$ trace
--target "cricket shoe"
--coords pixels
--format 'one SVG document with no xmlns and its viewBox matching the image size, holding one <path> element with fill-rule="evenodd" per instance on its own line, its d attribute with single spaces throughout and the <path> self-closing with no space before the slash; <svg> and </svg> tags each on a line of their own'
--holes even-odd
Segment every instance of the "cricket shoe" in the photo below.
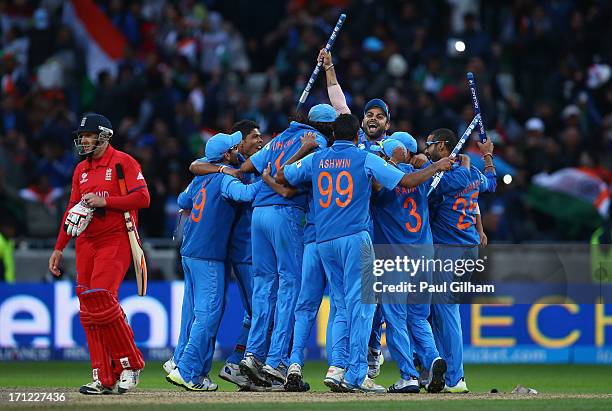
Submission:
<svg viewBox="0 0 612 411">
<path fill-rule="evenodd" d="M 294 363 L 290 365 L 288 371 L 285 386 L 286 391 L 293 392 L 305 392 L 309 390 L 310 386 L 303 381 L 301 367 L 298 363 Z"/>
<path fill-rule="evenodd" d="M 240 387 L 245 386 L 250 384 L 249 380 L 246 376 L 241 373 L 240 368 L 238 364 L 230 363 L 228 362 L 222 367 L 219 373 L 219 377 L 231 383 L 235 384 Z"/>
<path fill-rule="evenodd" d="M 369 347 L 368 350 L 367 361 L 368 359 L 368 377 L 372 378 L 376 378 L 380 373 L 380 368 L 384 361 L 384 357 L 381 350 L 377 350 Z"/>
<path fill-rule="evenodd" d="M 177 386 L 182 387 L 189 391 L 199 392 L 212 391 L 216 391 L 218 388 L 217 384 L 213 383 L 208 376 L 202 377 L 199 382 L 195 384 L 192 382 L 186 382 L 181 375 L 179 370 L 180 369 L 176 368 L 166 376 L 166 380 L 170 383 Z"/>
<path fill-rule="evenodd" d="M 429 371 L 430 380 L 425 385 L 427 392 L 432 393 L 438 393 L 444 389 L 445 385 L 445 373 L 447 369 L 447 365 L 444 359 L 438 357 L 433 361 Z"/>
<path fill-rule="evenodd" d="M 374 380 L 367 376 L 366 377 L 361 385 L 354 385 L 349 383 L 345 380 L 342 381 L 341 386 L 347 392 L 360 393 L 358 392 L 367 393 L 386 393 L 387 389 L 380 385 L 376 384 Z"/>
<path fill-rule="evenodd" d="M 415 394 L 420 392 L 420 388 L 418 380 L 416 377 L 412 377 L 408 380 L 404 379 L 401 379 L 388 388 L 388 393 L 408 393 Z"/>
<path fill-rule="evenodd" d="M 240 361 L 239 367 L 242 374 L 243 375 L 247 376 L 250 381 L 256 385 L 265 387 L 269 387 L 273 384 L 267 379 L 266 374 L 262 370 L 264 364 L 260 361 L 252 354 L 247 354 L 244 359 Z"/>
<path fill-rule="evenodd" d="M 116 387 L 105 387 L 99 380 L 95 380 L 90 383 L 84 385 L 80 387 L 79 392 L 85 395 L 109 395 L 115 393 L 114 388 Z"/>
<path fill-rule="evenodd" d="M 121 372 L 117 385 L 117 390 L 119 394 L 123 394 L 128 391 L 135 388 L 139 382 L 139 377 L 141 370 L 126 369 Z"/>
<path fill-rule="evenodd" d="M 332 392 L 348 392 L 341 387 L 345 372 L 345 369 L 339 367 L 333 366 L 329 366 L 327 373 L 323 382 L 327 387 L 329 387 Z"/>
<path fill-rule="evenodd" d="M 164 363 L 162 367 L 166 373 L 166 374 L 170 374 L 177 366 L 175 362 L 173 357 L 172 357 Z"/>
<path fill-rule="evenodd" d="M 462 377 L 455 386 L 450 387 L 446 384 L 443 389 L 442 392 L 447 393 L 468 393 L 469 391 L 466 384 L 465 379 L 466 378 Z"/>
<path fill-rule="evenodd" d="M 262 372 L 267 375 L 268 379 L 272 381 L 277 381 L 285 385 L 288 369 L 283 363 L 279 363 L 278 367 L 274 368 L 266 364 L 262 367 Z"/>
</svg>

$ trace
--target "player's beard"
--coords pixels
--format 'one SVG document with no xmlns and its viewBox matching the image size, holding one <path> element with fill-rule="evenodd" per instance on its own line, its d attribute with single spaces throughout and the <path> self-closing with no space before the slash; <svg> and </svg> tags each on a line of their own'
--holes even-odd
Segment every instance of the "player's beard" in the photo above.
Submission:
<svg viewBox="0 0 612 411">
<path fill-rule="evenodd" d="M 366 122 L 363 128 L 366 135 L 370 140 L 375 140 L 383 136 L 386 131 L 385 129 L 386 123 L 376 123 L 377 125 L 376 129 L 371 129 L 371 125 L 367 122 Z"/>
</svg>

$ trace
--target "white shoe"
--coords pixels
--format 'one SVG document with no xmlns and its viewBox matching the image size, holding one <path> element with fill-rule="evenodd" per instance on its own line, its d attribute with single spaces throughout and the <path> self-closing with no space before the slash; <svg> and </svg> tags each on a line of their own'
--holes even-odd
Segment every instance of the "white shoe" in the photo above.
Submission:
<svg viewBox="0 0 612 411">
<path fill-rule="evenodd" d="M 468 393 L 469 391 L 466 384 L 465 379 L 466 378 L 462 377 L 455 386 L 449 387 L 446 383 L 442 392 L 447 393 Z"/>
<path fill-rule="evenodd" d="M 303 392 L 308 391 L 309 387 L 303 380 L 301 367 L 298 363 L 294 363 L 290 365 L 287 373 L 287 377 L 286 381 L 285 386 L 286 391 L 297 392 Z"/>
<path fill-rule="evenodd" d="M 235 384 L 239 387 L 248 386 L 250 383 L 249 379 L 241 373 L 240 369 L 238 364 L 230 363 L 226 363 L 221 369 L 219 373 L 219 377 L 231 383 Z"/>
<path fill-rule="evenodd" d="M 345 374 L 345 369 L 339 367 L 333 366 L 329 366 L 327 373 L 323 382 L 327 387 L 329 387 L 332 392 L 345 392 L 341 387 L 342 382 Z"/>
<path fill-rule="evenodd" d="M 374 380 L 367 376 L 366 377 L 361 385 L 354 385 L 350 384 L 344 380 L 342 382 L 340 386 L 349 392 L 379 393 L 386 393 L 387 389 L 382 386 L 375 383 Z"/>
<path fill-rule="evenodd" d="M 284 385 L 286 382 L 288 370 L 286 366 L 281 362 L 278 367 L 274 368 L 267 364 L 262 367 L 262 372 L 272 381 L 276 381 Z"/>
<path fill-rule="evenodd" d="M 175 369 L 177 365 L 176 364 L 173 357 L 170 358 L 170 359 L 166 361 L 163 365 L 163 368 L 167 375 L 171 373 L 173 369 Z"/>
<path fill-rule="evenodd" d="M 108 395 L 114 393 L 114 387 L 106 387 L 98 380 L 94 380 L 94 381 L 84 385 L 80 387 L 79 392 L 85 395 Z"/>
<path fill-rule="evenodd" d="M 140 370 L 125 369 L 121 372 L 119 380 L 117 384 L 117 389 L 119 394 L 123 394 L 129 390 L 133 389 L 138 385 L 139 381 Z"/>
<path fill-rule="evenodd" d="M 368 347 L 368 353 L 367 357 L 368 363 L 368 377 L 372 378 L 376 378 L 380 373 L 380 368 L 384 361 L 384 357 L 381 350 L 376 350 Z"/>
<path fill-rule="evenodd" d="M 202 377 L 199 382 L 195 384 L 191 382 L 186 382 L 181 375 L 178 368 L 176 368 L 166 376 L 166 380 L 172 384 L 182 387 L 189 391 L 203 392 L 204 391 L 216 391 L 218 388 L 217 384 L 213 383 L 208 376 Z"/>
<path fill-rule="evenodd" d="M 419 393 L 420 391 L 419 380 L 415 377 L 413 377 L 408 380 L 404 379 L 401 379 L 388 388 L 388 393 Z"/>
<path fill-rule="evenodd" d="M 268 380 L 267 375 L 263 371 L 264 364 L 256 358 L 253 354 L 247 353 L 240 363 L 239 366 L 241 374 L 247 376 L 250 382 L 263 387 L 271 387 L 271 381 Z"/>
</svg>

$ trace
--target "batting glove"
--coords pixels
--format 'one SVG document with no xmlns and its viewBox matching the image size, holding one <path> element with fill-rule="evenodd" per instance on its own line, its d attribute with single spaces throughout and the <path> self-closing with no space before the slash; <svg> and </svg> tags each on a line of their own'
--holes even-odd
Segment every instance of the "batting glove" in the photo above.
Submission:
<svg viewBox="0 0 612 411">
<path fill-rule="evenodd" d="M 80 235 L 86 228 L 90 222 L 93 217 L 94 208 L 89 207 L 82 202 L 79 202 L 73 207 L 69 211 L 66 220 L 64 224 L 67 234 L 73 237 Z"/>
</svg>

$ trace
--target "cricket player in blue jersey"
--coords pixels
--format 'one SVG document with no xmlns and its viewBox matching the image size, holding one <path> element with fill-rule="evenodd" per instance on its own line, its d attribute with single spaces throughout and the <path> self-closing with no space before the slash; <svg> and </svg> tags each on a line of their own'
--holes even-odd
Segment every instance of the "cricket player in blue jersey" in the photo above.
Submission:
<svg viewBox="0 0 612 411">
<path fill-rule="evenodd" d="M 302 368 L 304 364 L 304 350 L 313 325 L 320 307 L 326 285 L 328 281 L 316 244 L 315 225 L 315 212 L 313 195 L 310 182 L 304 186 L 308 194 L 308 206 L 306 216 L 306 223 L 304 231 L 304 251 L 302 265 L 302 277 L 300 290 L 294 313 L 295 321 L 293 336 L 293 343 L 290 356 L 290 364 L 285 385 L 287 391 L 303 392 L 309 390 L 309 385 L 302 380 Z M 345 371 L 337 366 L 335 359 L 346 357 L 345 348 L 342 344 L 334 344 L 333 333 L 333 321 L 335 310 L 334 304 L 331 300 L 328 319 L 326 347 L 329 366 L 326 378 L 330 376 L 332 377 Z M 326 110 L 330 120 L 336 118 L 336 113 L 330 105 L 322 105 Z M 300 149 L 300 160 L 307 153 Z M 322 148 L 318 145 L 314 145 L 313 149 L 318 151 Z M 328 138 L 328 145 L 332 137 L 331 134 Z"/>
<path fill-rule="evenodd" d="M 370 146 L 385 138 L 390 127 L 391 120 L 389 106 L 381 99 L 375 98 L 366 103 L 364 110 L 364 115 L 362 123 L 359 129 L 358 147 L 364 149 L 369 149 Z M 351 111 L 346 102 L 346 99 L 337 79 L 331 53 L 325 49 L 321 49 L 316 61 L 322 61 L 326 76 L 326 80 L 329 99 L 332 105 L 336 110 L 338 114 L 350 114 Z"/>
<path fill-rule="evenodd" d="M 242 388 L 250 386 L 248 379 L 240 373 L 239 363 L 243 358 L 251 322 L 252 280 L 251 266 L 252 258 L 251 236 L 250 232 L 252 212 L 252 205 L 248 203 L 241 203 L 232 227 L 229 246 L 229 259 L 226 265 L 226 272 L 229 279 L 231 268 L 236 278 L 245 312 L 243 318 L 242 329 L 239 335 L 234 349 L 219 372 L 219 377 Z M 240 120 L 232 126 L 231 133 L 241 132 L 243 138 L 238 148 L 238 157 L 240 164 L 262 148 L 263 142 L 258 124 L 250 120 Z M 240 173 L 238 169 L 221 166 L 208 162 L 207 158 L 203 157 L 194 161 L 190 166 L 190 171 L 196 175 L 204 175 L 214 173 L 220 173 L 232 175 L 246 183 L 253 184 L 260 178 L 253 173 Z M 180 333 L 183 338 L 178 341 L 177 352 L 181 353 L 186 343 L 187 332 Z M 168 374 L 175 366 L 173 357 L 164 364 L 164 368 Z M 183 317 L 181 323 L 185 328 L 190 326 L 188 320 Z"/>
<path fill-rule="evenodd" d="M 302 264 L 302 277 L 300 290 L 294 313 L 295 322 L 290 360 L 285 387 L 286 391 L 300 392 L 309 391 L 310 385 L 302 380 L 302 368 L 304 364 L 304 350 L 313 325 L 322 302 L 323 294 L 328 280 L 316 246 L 314 207 L 313 197 L 311 188 L 309 184 L 304 186 L 308 193 L 308 208 L 306 214 L 306 223 L 304 231 L 304 252 Z M 330 301 L 326 347 L 329 366 L 328 375 L 344 371 L 335 365 L 334 358 L 344 358 L 346 353 L 337 354 L 339 350 L 343 350 L 346 348 L 338 344 L 333 344 L 332 332 L 333 319 L 335 311 L 334 304 Z M 272 187 L 281 196 L 290 197 L 299 192 L 296 188 L 281 186 L 265 170 L 263 176 L 264 182 Z M 308 154 L 305 150 L 300 149 L 300 155 L 294 157 L 303 157 L 301 154 Z M 302 148 L 308 145 L 303 138 Z M 318 143 L 313 149 L 320 149 Z"/>
<path fill-rule="evenodd" d="M 484 174 L 474 167 L 469 165 L 469 158 L 462 157 L 462 167 L 455 167 L 444 175 L 444 179 L 430 197 L 431 215 L 431 225 L 434 243 L 438 245 L 435 258 L 439 260 L 477 260 L 481 234 L 476 230 L 479 192 L 493 192 L 496 188 L 496 176 L 493 164 L 493 144 L 488 138 L 485 143 L 478 143 L 486 165 Z M 454 295 L 448 297 L 432 305 L 432 324 L 438 350 L 447 363 L 444 392 L 457 393 L 464 393 L 468 392 L 463 369 L 463 341 L 459 305 Z M 448 129 L 436 129 L 428 136 L 426 153 L 433 162 L 449 155 L 456 144 L 457 138 L 454 132 Z M 443 270 L 434 274 L 438 280 L 447 283 L 461 279 L 465 281 L 470 279 L 471 272 L 459 275 L 452 271 Z"/>
<path fill-rule="evenodd" d="M 369 150 L 371 145 L 375 145 L 387 136 L 387 131 L 389 130 L 391 117 L 389 107 L 383 100 L 376 98 L 369 101 L 364 108 L 364 116 L 358 132 L 358 147 L 362 149 Z M 337 79 L 331 53 L 325 49 L 321 49 L 317 59 L 323 62 L 323 67 L 325 71 L 328 94 L 331 104 L 336 110 L 338 114 L 352 113 L 346 102 L 346 99 Z M 369 345 L 368 358 L 369 369 L 368 374 L 371 378 L 375 378 L 380 372 L 380 367 L 384 361 L 380 345 L 380 341 L 382 330 L 382 324 L 384 321 L 381 308 L 378 307 L 375 312 L 373 327 L 372 341 Z M 373 236 L 373 228 L 371 219 L 368 228 L 371 236 Z"/>
<path fill-rule="evenodd" d="M 208 376 L 212 363 L 215 341 L 224 306 L 225 284 L 225 263 L 227 256 L 231 225 L 236 216 L 238 202 L 247 202 L 252 201 L 263 183 L 246 185 L 233 176 L 219 174 L 195 177 L 185 191 L 179 195 L 178 204 L 183 210 L 192 210 L 185 225 L 181 253 L 185 279 L 185 289 L 183 310 L 191 308 L 193 313 L 187 341 L 181 353 L 175 353 L 174 358 L 176 366 L 166 377 L 167 381 L 192 391 L 215 391 L 217 387 Z M 221 133 L 214 136 L 207 142 L 205 151 L 207 159 L 220 167 L 238 166 L 238 146 L 242 139 L 241 131 L 229 135 Z"/>
<path fill-rule="evenodd" d="M 433 258 L 433 239 L 430 226 L 427 193 L 429 189 L 430 180 L 415 188 L 407 190 L 397 187 L 392 191 L 382 189 L 373 196 L 372 213 L 374 220 L 375 244 L 412 244 L 415 246 L 405 249 L 417 258 L 423 257 Z M 384 316 L 387 323 L 387 335 L 395 333 L 397 312 L 406 316 L 413 348 L 428 372 L 429 379 L 424 385 L 428 392 L 440 392 L 444 387 L 444 373 L 446 369 L 446 363 L 439 355 L 428 319 L 430 312 L 430 295 L 423 293 L 413 300 L 409 299 L 406 307 L 407 313 L 402 312 L 403 306 L 383 307 Z M 388 139 L 381 142 L 379 147 L 372 146 L 371 149 L 382 152 L 384 159 L 405 172 L 414 172 L 414 167 L 407 164 L 417 152 L 417 141 L 407 132 L 396 132 Z M 397 163 L 397 145 L 396 140 L 404 143 L 407 148 L 405 163 Z M 422 270 L 415 276 L 416 282 L 425 281 L 431 284 L 432 274 L 429 270 Z M 400 379 L 389 391 L 400 391 L 406 381 Z M 459 179 L 459 184 L 455 183 L 455 190 L 463 187 L 466 183 L 467 179 Z M 443 177 L 446 187 L 454 187 L 447 174 Z M 396 316 L 387 312 L 394 308 Z M 391 350 L 392 341 L 388 341 Z M 464 165 L 466 176 L 468 170 Z"/>
<path fill-rule="evenodd" d="M 267 387 L 275 383 L 283 385 L 286 381 L 289 349 L 293 330 L 295 304 L 300 290 L 303 252 L 303 222 L 307 205 L 307 193 L 301 192 L 290 198 L 279 195 L 271 187 L 264 185 L 253 203 L 253 213 L 251 230 L 253 253 L 253 293 L 252 320 L 244 359 L 240 363 L 240 369 L 253 383 Z M 327 147 L 326 133 L 331 136 L 331 123 L 337 114 L 330 105 L 317 105 L 310 110 L 308 118 L 300 122 L 291 122 L 290 127 L 273 139 L 261 150 L 250 157 L 241 167 L 242 172 L 262 172 L 270 163 L 272 176 L 299 151 L 302 145 L 300 140 L 304 135 L 314 133 L 319 146 Z M 278 295 L 274 317 L 274 323 L 269 349 L 266 350 L 266 333 L 271 320 L 269 305 L 275 295 Z M 275 293 L 275 284 L 279 287 Z"/>
<path fill-rule="evenodd" d="M 430 178 L 438 170 L 449 169 L 452 162 L 448 157 L 416 173 L 406 174 L 392 167 L 379 157 L 357 147 L 359 121 L 354 115 L 342 114 L 334 122 L 334 142 L 331 148 L 318 151 L 287 167 L 277 175 L 277 181 L 282 184 L 287 183 L 295 187 L 310 181 L 313 187 L 317 247 L 326 272 L 329 276 L 331 296 L 336 307 L 334 330 L 345 328 L 340 334 L 349 356 L 339 359 L 346 371 L 340 384 L 341 389 L 350 392 L 386 392 L 385 388 L 376 384 L 367 375 L 367 346 L 375 305 L 362 303 L 362 278 L 369 282 L 372 276 L 374 254 L 368 228 L 369 208 L 372 178 L 389 190 L 397 186 L 414 187 Z"/>
</svg>

